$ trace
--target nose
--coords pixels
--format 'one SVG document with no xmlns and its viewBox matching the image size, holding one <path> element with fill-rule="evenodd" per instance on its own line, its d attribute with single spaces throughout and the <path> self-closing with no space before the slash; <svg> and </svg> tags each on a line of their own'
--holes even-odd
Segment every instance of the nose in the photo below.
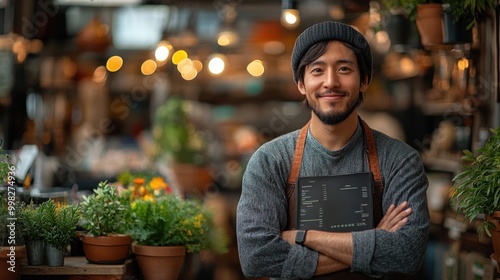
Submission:
<svg viewBox="0 0 500 280">
<path fill-rule="evenodd" d="M 330 68 L 329 68 L 325 70 L 324 81 L 324 87 L 332 89 L 333 88 L 338 88 L 340 85 L 338 74 L 337 72 Z"/>
</svg>

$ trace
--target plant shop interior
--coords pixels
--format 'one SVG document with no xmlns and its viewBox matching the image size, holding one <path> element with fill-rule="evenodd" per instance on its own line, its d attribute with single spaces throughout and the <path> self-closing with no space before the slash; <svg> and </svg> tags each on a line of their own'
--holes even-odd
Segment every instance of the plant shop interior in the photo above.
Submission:
<svg viewBox="0 0 500 280">
<path fill-rule="evenodd" d="M 7 247 L 7 260 L 1 259 L 0 279 L 142 279 L 229 280 L 246 279 L 240 266 L 236 237 L 236 209 L 247 162 L 259 146 L 281 135 L 301 128 L 311 116 L 292 77 L 291 56 L 296 37 L 312 24 L 327 20 L 336 20 L 351 25 L 365 36 L 373 52 L 374 74 L 358 113 L 374 129 L 405 142 L 420 153 L 428 179 L 427 200 L 430 217 L 429 237 L 424 259 L 416 279 L 500 279 L 500 254 L 494 251 L 493 229 L 482 230 L 482 221 L 489 217 L 482 205 L 490 200 L 474 197 L 464 199 L 464 205 L 453 201 L 472 192 L 454 188 L 454 178 L 467 168 L 466 154 L 469 160 L 479 151 L 496 156 L 484 170 L 467 185 L 491 176 L 494 185 L 484 191 L 500 211 L 500 137 L 492 137 L 500 123 L 499 57 L 500 53 L 499 4 L 497 0 L 432 1 L 358 0 L 42 0 L 32 1 L 0 0 L 0 163 L 2 206 L 2 246 Z M 122 257 L 105 259 L 109 249 L 91 256 L 87 244 L 93 245 L 88 233 L 97 236 L 126 235 Z M 141 260 L 144 249 L 138 245 L 181 247 L 181 258 L 169 261 L 167 266 L 152 259 Z M 429 1 L 440 9 L 437 16 L 421 16 L 419 7 Z M 156 263 L 156 269 L 173 266 L 174 274 L 145 271 L 147 263 Z M 496 151 L 481 150 L 490 140 L 495 140 Z M 180 229 L 167 237 L 166 223 L 176 226 Z M 61 252 L 63 256 L 48 256 L 49 248 Z M 36 251 L 35 240 L 42 240 L 42 252 Z M 437 31 L 437 36 L 427 37 L 424 31 Z M 426 18 L 438 19 L 435 23 L 423 23 Z"/>
</svg>

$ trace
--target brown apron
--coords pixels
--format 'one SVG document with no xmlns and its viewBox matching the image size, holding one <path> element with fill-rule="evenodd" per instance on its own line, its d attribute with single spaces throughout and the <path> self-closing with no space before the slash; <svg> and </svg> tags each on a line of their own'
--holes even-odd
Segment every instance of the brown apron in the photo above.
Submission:
<svg viewBox="0 0 500 280">
<path fill-rule="evenodd" d="M 366 123 L 360 119 L 363 125 L 365 140 L 367 144 L 367 153 L 370 170 L 374 178 L 375 192 L 373 197 L 374 203 L 374 224 L 377 225 L 383 217 L 382 204 L 383 185 L 382 180 L 375 143 L 372 131 Z M 296 145 L 290 174 L 289 174 L 287 186 L 287 194 L 289 206 L 287 229 L 296 229 L 296 211 L 295 186 L 296 180 L 299 174 L 305 143 L 310 122 L 308 122 L 301 130 L 298 137 Z M 348 279 L 352 280 L 359 279 L 374 279 L 362 273 L 354 272 L 350 272 L 350 268 L 338 272 L 326 275 L 315 277 L 312 279 Z"/>
</svg>

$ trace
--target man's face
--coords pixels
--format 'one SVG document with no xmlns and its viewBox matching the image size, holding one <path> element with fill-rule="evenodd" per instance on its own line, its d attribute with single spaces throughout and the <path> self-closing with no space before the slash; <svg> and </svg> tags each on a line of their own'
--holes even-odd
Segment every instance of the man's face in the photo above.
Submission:
<svg viewBox="0 0 500 280">
<path fill-rule="evenodd" d="M 354 112 L 361 101 L 360 96 L 360 92 L 365 92 L 369 84 L 366 78 L 362 84 L 356 57 L 353 51 L 340 41 L 330 41 L 327 46 L 326 52 L 310 64 L 305 67 L 303 82 L 298 80 L 298 89 L 306 98 L 306 103 L 322 122 L 329 125 L 334 125 L 343 121 Z"/>
</svg>

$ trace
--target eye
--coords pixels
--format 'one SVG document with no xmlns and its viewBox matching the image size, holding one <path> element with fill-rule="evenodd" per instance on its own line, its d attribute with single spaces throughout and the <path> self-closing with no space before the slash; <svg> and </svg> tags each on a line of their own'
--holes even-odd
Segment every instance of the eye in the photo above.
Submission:
<svg viewBox="0 0 500 280">
<path fill-rule="evenodd" d="M 320 68 L 318 67 L 314 67 L 316 68 L 312 68 L 310 72 L 314 74 L 321 73 L 324 71 Z"/>
<path fill-rule="evenodd" d="M 340 67 L 339 68 L 339 72 L 341 72 L 346 73 L 351 71 L 352 70 L 348 67 L 346 66 L 342 66 Z"/>
</svg>

